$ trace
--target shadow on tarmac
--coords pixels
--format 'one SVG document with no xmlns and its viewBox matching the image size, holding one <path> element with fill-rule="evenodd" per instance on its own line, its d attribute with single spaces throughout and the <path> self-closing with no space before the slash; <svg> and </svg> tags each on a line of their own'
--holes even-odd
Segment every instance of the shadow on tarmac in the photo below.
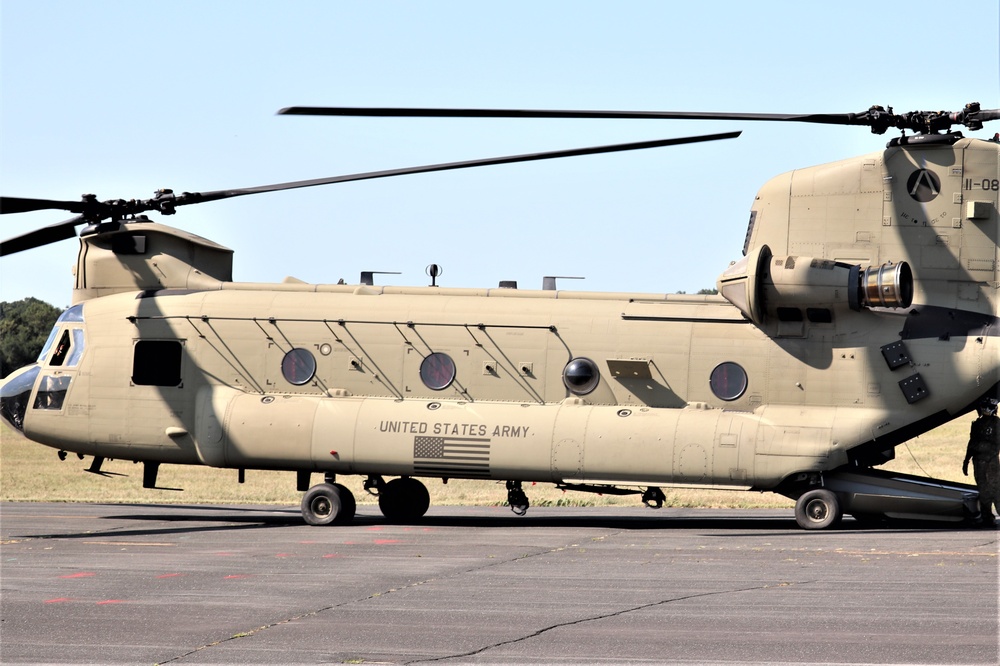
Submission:
<svg viewBox="0 0 1000 666">
<path fill-rule="evenodd" d="M 361 527 L 395 525 L 445 528 L 508 529 L 584 529 L 713 531 L 722 537 L 775 534 L 782 535 L 799 532 L 821 538 L 825 534 L 862 531 L 868 533 L 908 531 L 933 532 L 978 529 L 968 524 L 919 521 L 898 521 L 874 526 L 866 525 L 847 517 L 836 528 L 808 533 L 799 527 L 790 511 L 787 518 L 768 513 L 761 516 L 757 510 L 734 510 L 724 515 L 713 514 L 703 515 L 672 515 L 669 508 L 649 517 L 605 511 L 597 508 L 584 510 L 574 509 L 573 515 L 558 515 L 560 508 L 539 509 L 535 515 L 518 516 L 510 515 L 439 515 L 449 507 L 439 507 L 436 514 L 414 521 L 389 521 L 379 513 L 358 513 L 351 524 L 307 528 L 297 508 L 181 505 L 115 504 L 90 506 L 107 512 L 97 520 L 158 523 L 146 529 L 132 529 L 119 527 L 75 532 L 11 535 L 15 538 L 50 539 L 92 539 L 96 536 L 147 537 L 199 533 L 289 528 L 343 530 Z"/>
</svg>

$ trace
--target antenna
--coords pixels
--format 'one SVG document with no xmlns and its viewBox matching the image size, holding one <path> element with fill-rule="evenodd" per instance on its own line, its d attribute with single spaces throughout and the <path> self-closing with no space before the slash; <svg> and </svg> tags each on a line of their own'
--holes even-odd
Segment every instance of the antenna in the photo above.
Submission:
<svg viewBox="0 0 1000 666">
<path fill-rule="evenodd" d="M 433 263 L 426 267 L 425 273 L 432 278 L 432 282 L 431 287 L 436 287 L 438 286 L 436 282 L 437 277 L 443 274 L 443 268 L 437 264 Z"/>
<path fill-rule="evenodd" d="M 544 276 L 543 279 L 542 289 L 554 291 L 557 290 L 556 283 L 556 279 L 568 279 L 581 280 L 585 279 L 584 277 L 562 276 Z"/>
<path fill-rule="evenodd" d="M 374 285 L 373 276 L 376 274 L 401 274 L 400 272 L 394 271 L 362 271 L 360 277 L 360 283 L 363 285 L 372 286 Z"/>
</svg>

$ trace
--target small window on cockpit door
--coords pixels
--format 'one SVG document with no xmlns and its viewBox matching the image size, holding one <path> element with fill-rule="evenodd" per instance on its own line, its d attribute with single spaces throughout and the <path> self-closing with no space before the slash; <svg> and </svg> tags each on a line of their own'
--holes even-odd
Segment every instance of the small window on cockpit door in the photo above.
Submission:
<svg viewBox="0 0 1000 666">
<path fill-rule="evenodd" d="M 176 340 L 140 340 L 135 343 L 134 348 L 132 383 L 136 385 L 147 385 L 169 387 L 175 387 L 180 385 L 182 380 L 181 373 L 182 343 Z"/>
<path fill-rule="evenodd" d="M 58 366 L 75 367 L 79 362 L 84 350 L 84 330 L 75 328 L 64 330 L 62 333 L 57 344 L 49 365 L 54 366 Z"/>
<path fill-rule="evenodd" d="M 70 339 L 70 334 L 68 330 L 64 330 L 60 338 L 53 355 L 50 361 L 50 365 L 55 366 L 62 366 L 69 352 L 71 346 Z"/>
</svg>

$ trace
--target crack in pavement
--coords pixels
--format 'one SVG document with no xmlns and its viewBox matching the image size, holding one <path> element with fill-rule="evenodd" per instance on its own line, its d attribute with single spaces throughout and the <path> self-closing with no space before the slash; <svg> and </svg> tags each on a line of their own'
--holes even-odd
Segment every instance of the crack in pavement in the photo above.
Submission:
<svg viewBox="0 0 1000 666">
<path fill-rule="evenodd" d="M 492 561 L 481 565 L 444 575 L 431 577 L 379 592 L 373 593 L 367 596 L 334 604 L 269 623 L 256 628 L 236 633 L 229 637 L 194 648 L 187 652 L 165 660 L 157 661 L 157 665 L 176 662 L 208 649 L 222 645 L 231 641 L 257 634 L 266 630 L 310 617 L 316 617 L 325 612 L 376 599 L 385 595 L 404 591 L 429 583 L 465 575 L 494 567 L 563 551 L 569 548 L 578 547 L 578 544 L 573 543 L 505 559 Z M 595 538 L 594 540 L 616 536 L 624 532 L 620 530 Z M 493 646 L 488 646 L 482 649 L 488 649 Z"/>
<path fill-rule="evenodd" d="M 692 594 L 673 598 L 665 599 L 615 611 L 555 624 L 520 637 L 502 641 L 463 653 L 402 662 L 408 666 L 412 664 L 429 663 L 462 658 L 481 654 L 489 650 L 529 640 L 556 629 L 620 616 L 630 613 L 676 602 L 699 598 L 767 589 L 774 587 L 788 587 L 792 585 L 806 585 L 817 581 L 800 581 L 792 583 L 786 582 L 727 590 L 722 590 Z"/>
</svg>

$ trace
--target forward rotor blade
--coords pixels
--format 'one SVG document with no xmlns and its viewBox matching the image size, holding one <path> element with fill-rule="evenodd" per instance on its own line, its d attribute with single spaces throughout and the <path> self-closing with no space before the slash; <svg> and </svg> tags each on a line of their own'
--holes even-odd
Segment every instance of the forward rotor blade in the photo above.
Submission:
<svg viewBox="0 0 1000 666">
<path fill-rule="evenodd" d="M 2 203 L 13 208 L 3 212 L 20 212 L 56 208 L 66 208 L 84 213 L 79 217 L 36 230 L 0 243 L 0 256 L 14 253 L 73 237 L 76 226 L 85 222 L 94 223 L 113 217 L 120 219 L 148 211 L 156 211 L 169 215 L 179 206 L 221 200 L 240 196 L 338 183 L 468 168 L 644 149 L 728 139 L 738 137 L 740 131 L 716 134 L 619 144 L 489 158 L 353 174 L 245 188 L 195 193 L 185 192 L 175 196 L 170 190 L 160 190 L 154 198 L 146 200 L 116 200 L 99 203 L 95 201 L 71 202 L 3 197 Z"/>
<path fill-rule="evenodd" d="M 22 213 L 43 210 L 65 210 L 79 214 L 84 212 L 86 204 L 82 201 L 65 201 L 15 197 L 0 197 L 0 214 Z"/>
<path fill-rule="evenodd" d="M 601 146 L 498 157 L 352 174 L 239 189 L 224 190 L 201 193 L 184 193 L 176 197 L 175 206 L 206 202 L 246 195 L 338 183 L 468 168 L 598 154 L 636 150 L 736 138 L 742 133 L 737 131 L 725 133 Z"/>
<path fill-rule="evenodd" d="M 76 236 L 75 227 L 86 222 L 82 215 L 62 222 L 37 229 L 27 233 L 0 242 L 0 256 L 4 256 L 74 237 Z"/>
<path fill-rule="evenodd" d="M 804 122 L 834 124 L 865 124 L 864 121 L 853 122 L 859 114 L 774 114 L 740 113 L 660 112 L 597 110 L 540 110 L 407 108 L 369 107 L 319 107 L 295 106 L 281 109 L 278 113 L 284 115 L 351 116 L 370 117 L 428 117 L 451 118 L 546 118 L 569 119 L 661 119 L 684 120 L 746 120 Z"/>
</svg>

